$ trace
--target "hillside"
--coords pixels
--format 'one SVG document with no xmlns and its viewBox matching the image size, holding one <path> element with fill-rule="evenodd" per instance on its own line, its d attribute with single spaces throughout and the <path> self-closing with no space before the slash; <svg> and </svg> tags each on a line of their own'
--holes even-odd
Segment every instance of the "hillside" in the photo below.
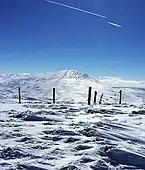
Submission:
<svg viewBox="0 0 145 170">
<path fill-rule="evenodd" d="M 144 124 L 145 120 L 145 104 L 144 106 L 145 97 L 144 82 L 134 81 L 126 81 L 113 77 L 105 77 L 95 78 L 75 70 L 63 70 L 52 75 L 46 74 L 33 75 L 31 74 L 0 74 L 0 149 L 0 169 L 5 170 L 86 170 L 129 169 L 145 169 L 145 132 L 145 128 Z M 98 101 L 101 93 L 105 94 L 102 105 L 94 105 L 90 106 L 86 105 L 88 89 L 89 86 L 98 91 Z M 51 100 L 52 96 L 52 88 L 56 87 L 57 97 L 57 103 L 53 105 Z M 123 102 L 128 104 L 118 105 L 119 93 L 120 88 L 123 90 Z M 18 105 L 18 87 L 21 86 L 22 103 Z"/>
<path fill-rule="evenodd" d="M 21 89 L 22 99 L 27 100 L 28 98 L 32 98 L 37 99 L 41 101 L 51 100 L 52 96 L 52 88 L 56 87 L 56 95 L 57 101 L 67 101 L 82 102 L 86 102 L 87 100 L 88 87 L 90 86 L 93 88 L 92 95 L 92 99 L 93 101 L 93 96 L 95 89 L 98 93 L 98 101 L 102 92 L 104 95 L 103 103 L 118 103 L 119 97 L 119 90 L 122 89 L 123 91 L 123 102 L 130 104 L 143 104 L 145 101 L 145 82 L 130 81 L 126 81 L 119 79 L 121 78 L 107 77 L 93 78 L 86 74 L 75 70 L 64 70 L 60 71 L 53 75 L 45 74 L 31 75 L 33 74 L 0 74 L 0 98 L 1 102 L 10 101 L 16 101 L 18 94 L 18 88 L 20 85 Z"/>
</svg>

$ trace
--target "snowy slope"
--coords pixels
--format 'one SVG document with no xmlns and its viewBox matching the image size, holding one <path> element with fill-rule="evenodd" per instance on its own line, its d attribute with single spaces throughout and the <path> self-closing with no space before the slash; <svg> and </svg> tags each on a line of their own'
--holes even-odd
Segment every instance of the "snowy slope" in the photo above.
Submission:
<svg viewBox="0 0 145 170">
<path fill-rule="evenodd" d="M 143 104 L 145 101 L 145 83 L 136 81 L 126 81 L 119 79 L 121 78 L 107 77 L 93 78 L 84 73 L 74 70 L 64 70 L 60 71 L 53 75 L 45 74 L 34 75 L 30 74 L 0 74 L 0 99 L 2 103 L 8 100 L 17 101 L 18 91 L 18 87 L 21 86 L 22 97 L 23 99 L 32 98 L 41 100 L 45 101 L 52 98 L 52 88 L 55 87 L 56 89 L 56 94 L 57 100 L 61 101 L 66 100 L 78 102 L 86 102 L 87 100 L 88 87 L 90 86 L 93 88 L 92 95 L 92 101 L 93 99 L 93 94 L 96 89 L 98 93 L 98 101 L 101 94 L 104 93 L 104 98 L 103 103 L 118 103 L 119 97 L 119 90 L 122 89 L 123 91 L 123 102 L 130 104 Z"/>
<path fill-rule="evenodd" d="M 130 81 L 125 81 L 115 77 L 94 78 L 75 70 L 63 70 L 53 75 L 43 74 L 36 75 L 28 74 L 0 74 L 0 170 L 105 170 L 109 169 L 114 170 L 127 170 L 129 169 L 144 170 L 145 168 L 145 108 L 144 102 L 145 98 L 144 82 Z M 101 93 L 104 93 L 104 100 L 102 105 L 96 105 L 88 106 L 83 102 L 87 102 L 87 95 L 89 86 L 98 91 L 98 101 Z M 56 87 L 57 97 L 57 104 L 52 104 L 51 100 L 53 87 Z M 123 91 L 123 101 L 129 104 L 118 105 L 119 91 L 121 88 Z M 21 87 L 22 99 L 22 104 L 17 104 L 17 95 L 19 86 Z"/>
</svg>

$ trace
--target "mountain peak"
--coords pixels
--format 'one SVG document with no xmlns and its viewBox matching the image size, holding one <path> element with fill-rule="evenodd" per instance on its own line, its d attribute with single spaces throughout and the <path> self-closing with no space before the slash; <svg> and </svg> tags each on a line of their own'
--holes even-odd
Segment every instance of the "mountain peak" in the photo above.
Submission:
<svg viewBox="0 0 145 170">
<path fill-rule="evenodd" d="M 64 78 L 76 78 L 85 79 L 89 79 L 90 77 L 85 73 L 83 73 L 77 70 L 71 69 L 67 69 L 69 70 L 63 70 L 56 73 L 56 75 L 61 77 Z"/>
</svg>

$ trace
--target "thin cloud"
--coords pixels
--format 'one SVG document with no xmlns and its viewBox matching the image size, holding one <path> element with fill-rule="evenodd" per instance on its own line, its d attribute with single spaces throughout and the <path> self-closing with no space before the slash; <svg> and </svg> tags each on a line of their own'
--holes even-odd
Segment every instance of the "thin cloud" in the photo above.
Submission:
<svg viewBox="0 0 145 170">
<path fill-rule="evenodd" d="M 112 22 L 108 22 L 108 24 L 109 24 L 116 27 L 122 28 L 123 26 L 120 25 Z"/>
</svg>

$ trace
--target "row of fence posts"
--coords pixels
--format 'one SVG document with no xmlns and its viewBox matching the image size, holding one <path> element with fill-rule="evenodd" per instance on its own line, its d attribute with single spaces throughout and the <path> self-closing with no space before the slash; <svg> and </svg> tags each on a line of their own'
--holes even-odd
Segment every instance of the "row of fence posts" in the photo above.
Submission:
<svg viewBox="0 0 145 170">
<path fill-rule="evenodd" d="M 91 105 L 91 101 L 92 87 L 89 87 L 88 94 L 88 105 Z M 53 103 L 55 103 L 55 99 L 56 95 L 55 96 L 56 91 L 54 87 L 52 91 Z M 18 99 L 20 101 L 18 101 L 20 105 L 21 101 L 21 95 L 20 86 L 18 89 Z M 122 90 L 120 90 L 119 94 L 120 92 L 119 104 L 123 103 L 122 102 Z M 95 91 L 94 94 L 94 104 L 96 104 L 96 103 L 97 99 L 96 101 L 97 97 L 97 91 Z M 103 95 L 102 93 L 99 101 L 99 105 L 100 104 L 102 103 Z"/>
<path fill-rule="evenodd" d="M 88 105 L 91 105 L 91 97 L 92 91 L 92 87 L 89 87 L 88 94 Z M 94 94 L 94 104 L 96 104 L 97 95 L 97 91 L 95 91 Z M 99 101 L 99 105 L 100 104 L 102 103 L 103 95 L 102 93 Z"/>
<path fill-rule="evenodd" d="M 89 87 L 88 94 L 88 105 L 91 105 L 91 97 L 92 91 L 92 87 Z M 123 103 L 122 102 L 122 90 L 120 90 L 119 93 L 120 93 L 119 104 Z M 94 93 L 94 104 L 96 104 L 97 92 L 96 90 Z M 103 99 L 103 94 L 104 96 L 103 92 L 100 97 L 99 104 L 101 104 Z"/>
</svg>

